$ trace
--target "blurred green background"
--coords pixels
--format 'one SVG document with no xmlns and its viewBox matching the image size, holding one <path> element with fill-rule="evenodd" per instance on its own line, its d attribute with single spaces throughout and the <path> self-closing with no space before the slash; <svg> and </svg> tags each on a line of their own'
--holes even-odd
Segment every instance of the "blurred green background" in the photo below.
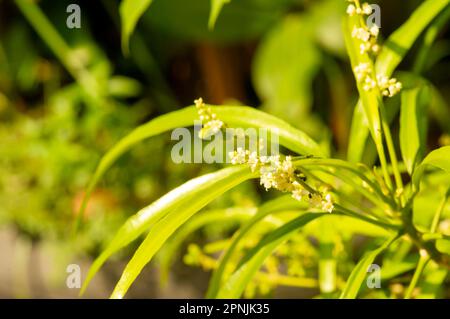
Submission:
<svg viewBox="0 0 450 319">
<path fill-rule="evenodd" d="M 305 131 L 321 143 L 330 146 L 338 157 L 345 157 L 353 107 L 357 98 L 341 32 L 341 19 L 347 3 L 342 0 L 234 0 L 225 5 L 213 30 L 208 28 L 210 0 L 156 0 L 140 20 L 130 40 L 130 52 L 126 56 L 122 51 L 118 0 L 80 1 L 52 0 L 28 1 L 0 0 L 0 297 L 76 297 L 77 291 L 66 288 L 66 266 L 73 263 L 80 264 L 85 275 L 89 263 L 127 217 L 183 182 L 214 168 L 201 165 L 176 165 L 170 161 L 170 135 L 149 139 L 123 157 L 106 175 L 92 197 L 80 233 L 72 239 L 70 231 L 85 188 L 101 156 L 123 136 L 138 125 L 158 115 L 189 105 L 199 97 L 212 104 L 240 104 L 254 106 L 284 119 Z M 209 276 L 201 270 L 184 265 L 181 258 L 176 264 L 168 287 L 159 288 L 157 271 L 151 267 L 130 291 L 130 297 L 202 297 Z M 447 28 L 439 37 L 429 56 L 424 74 L 441 92 L 446 102 L 450 96 L 450 51 L 449 32 Z M 386 1 L 377 1 L 382 7 L 382 33 L 385 38 L 405 20 L 421 1 Z M 112 289 L 133 247 L 115 257 L 91 285 L 87 297 L 104 297 Z M 444 104 L 432 111 L 429 146 L 450 145 L 450 109 Z M 235 189 L 213 204 L 213 208 L 235 205 L 252 207 L 265 196 L 255 184 L 249 183 Z M 67 5 L 77 3 L 81 8 L 81 29 L 70 29 L 66 27 Z M 200 242 L 228 231 L 228 225 L 201 232 L 193 239 Z M 315 292 L 280 290 L 275 296 L 311 296 Z M 409 67 L 411 60 L 408 56 L 400 69 Z"/>
</svg>

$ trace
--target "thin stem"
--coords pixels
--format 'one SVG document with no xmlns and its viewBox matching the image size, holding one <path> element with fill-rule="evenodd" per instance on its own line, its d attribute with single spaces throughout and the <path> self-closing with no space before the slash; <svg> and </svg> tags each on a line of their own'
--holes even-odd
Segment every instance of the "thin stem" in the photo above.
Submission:
<svg viewBox="0 0 450 319">
<path fill-rule="evenodd" d="M 400 172 L 396 153 L 393 141 L 388 122 L 387 122 L 383 103 L 381 100 L 380 105 L 380 113 L 381 121 L 386 142 L 389 154 L 391 160 L 392 170 L 393 171 L 397 189 L 400 193 L 401 205 L 405 204 L 404 203 L 403 187 L 403 183 Z"/>
<path fill-rule="evenodd" d="M 353 206 L 355 204 L 353 198 L 351 198 L 344 193 L 340 192 L 334 187 L 328 183 L 327 183 L 308 170 L 302 168 L 302 170 L 307 173 L 304 175 L 308 175 L 320 182 L 320 183 L 326 185 L 329 189 L 330 187 L 331 191 L 338 195 L 340 199 Z M 371 212 L 368 214 L 370 215 L 377 218 L 386 223 L 389 223 L 389 221 L 383 218 L 378 215 Z M 331 173 L 323 169 L 319 169 L 329 174 L 331 174 Z M 360 187 L 356 187 L 354 188 L 359 190 L 362 188 Z M 354 213 L 359 214 L 358 212 L 354 212 Z"/>
<path fill-rule="evenodd" d="M 439 222 L 440 219 L 446 203 L 449 195 L 449 192 L 447 191 L 439 205 L 437 210 L 434 216 L 430 230 L 431 233 L 435 233 L 437 229 Z"/>
<path fill-rule="evenodd" d="M 316 279 L 312 278 L 303 278 L 290 276 L 277 273 L 269 273 L 260 271 L 255 274 L 255 280 L 262 282 L 276 285 L 280 285 L 293 287 L 314 288 L 318 287 L 318 283 Z M 212 257 L 200 251 L 198 258 L 199 258 L 198 263 L 205 269 L 213 270 L 217 268 L 219 261 Z"/>
<path fill-rule="evenodd" d="M 359 185 L 353 180 L 349 177 L 344 175 L 336 176 L 331 172 L 328 170 L 324 168 L 320 168 L 316 169 L 319 170 L 332 176 L 353 187 L 354 190 L 359 193 L 370 201 L 377 206 L 383 206 L 387 204 L 384 202 L 369 191 L 364 186 L 360 185 Z"/>
<path fill-rule="evenodd" d="M 335 159 L 326 159 L 309 158 L 305 159 L 296 159 L 294 164 L 304 166 L 313 165 L 331 167 L 339 168 L 344 169 L 351 172 L 359 177 L 363 181 L 367 183 L 379 196 L 384 202 L 388 204 L 391 208 L 396 209 L 396 205 L 394 201 L 389 197 L 384 194 L 380 189 L 378 184 L 370 179 L 363 173 L 362 173 L 358 167 L 351 163 Z"/>
<path fill-rule="evenodd" d="M 377 220 L 352 211 L 338 204 L 334 204 L 336 212 L 345 215 L 359 219 L 384 228 L 388 228 L 392 230 L 399 230 L 399 226 L 382 222 L 382 221 Z"/>
<path fill-rule="evenodd" d="M 415 288 L 426 266 L 430 259 L 429 255 L 425 252 L 426 253 L 421 254 L 418 264 L 412 279 L 408 288 L 405 294 L 405 299 L 410 299 Z"/>
</svg>

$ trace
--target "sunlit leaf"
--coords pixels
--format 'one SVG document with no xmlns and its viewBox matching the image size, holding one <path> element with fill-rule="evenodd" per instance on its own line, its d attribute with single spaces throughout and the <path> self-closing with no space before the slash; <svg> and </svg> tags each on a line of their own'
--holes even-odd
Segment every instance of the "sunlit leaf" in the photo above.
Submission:
<svg viewBox="0 0 450 319">
<path fill-rule="evenodd" d="M 424 147 L 426 130 L 427 118 L 426 109 L 423 95 L 426 88 L 418 87 L 414 87 L 416 88 L 403 90 L 401 93 L 400 129 L 400 146 L 402 155 L 408 172 L 412 174 L 414 168 L 417 161 L 420 160 L 420 154 Z M 430 99 L 426 98 L 426 102 Z"/>
<path fill-rule="evenodd" d="M 382 246 L 366 254 L 358 263 L 354 268 L 346 282 L 344 289 L 341 294 L 340 299 L 352 299 L 356 298 L 359 291 L 363 282 L 366 277 L 368 268 L 373 262 L 377 256 L 383 252 L 391 243 L 397 239 L 398 235 L 395 236 L 386 241 Z"/>
<path fill-rule="evenodd" d="M 434 168 L 443 170 L 448 173 L 450 173 L 450 146 L 446 146 L 435 150 L 428 154 L 425 158 L 416 169 L 416 170 L 412 177 L 414 185 L 418 190 L 419 188 L 420 181 L 427 168 Z"/>
<path fill-rule="evenodd" d="M 213 29 L 218 17 L 221 10 L 223 6 L 231 1 L 232 0 L 211 0 L 211 9 L 208 23 L 208 27 L 211 29 Z"/>
<path fill-rule="evenodd" d="M 365 148 L 367 139 L 369 135 L 369 129 L 364 109 L 362 104 L 360 100 L 354 109 L 351 128 L 349 139 L 349 144 L 347 154 L 347 159 L 352 162 L 356 163 L 361 162 Z"/>
<path fill-rule="evenodd" d="M 214 185 L 209 185 L 206 187 L 200 187 L 206 185 L 189 185 L 190 194 L 189 199 L 189 203 L 178 201 L 169 198 L 171 206 L 176 205 L 173 210 L 160 218 L 151 228 L 146 238 L 136 251 L 123 272 L 122 275 L 113 292 L 110 298 L 122 298 L 141 271 L 146 264 L 149 263 L 154 255 L 172 234 L 194 214 L 214 199 L 226 191 L 250 178 L 255 177 L 255 174 L 250 172 L 249 168 L 240 166 L 242 167 L 231 167 L 209 175 L 214 175 L 215 180 Z M 198 196 L 192 197 L 192 187 Z M 152 204 L 147 209 L 153 206 Z"/>
<path fill-rule="evenodd" d="M 385 75 L 389 77 L 400 63 L 406 54 L 411 48 L 419 36 L 438 14 L 450 4 L 450 0 L 427 0 L 422 3 L 412 14 L 405 23 L 392 34 L 385 43 L 376 63 L 376 72 L 380 75 Z"/>
<path fill-rule="evenodd" d="M 169 214 L 178 220 L 182 216 L 190 216 L 198 211 L 210 202 L 228 190 L 246 180 L 255 176 L 247 166 L 236 166 L 223 169 L 191 180 L 179 187 L 171 191 L 149 206 L 143 209 L 128 219 L 120 229 L 106 248 L 94 262 L 90 269 L 86 279 L 81 290 L 81 295 L 93 277 L 108 258 L 114 253 L 134 240 L 152 226 L 158 223 L 164 224 L 163 218 Z M 169 232 L 162 232 L 169 236 Z"/>
<path fill-rule="evenodd" d="M 438 239 L 436 242 L 436 249 L 440 252 L 445 254 L 450 255 L 450 240 L 446 239 Z"/>
<path fill-rule="evenodd" d="M 229 261 L 239 246 L 241 242 L 250 231 L 254 228 L 257 223 L 261 221 L 267 216 L 274 213 L 282 211 L 298 209 L 304 209 L 305 205 L 293 199 L 290 195 L 286 195 L 266 203 L 259 208 L 257 214 L 254 216 L 245 224 L 241 228 L 233 238 L 230 245 L 221 258 L 218 266 L 214 271 L 209 283 L 207 294 L 206 294 L 208 298 L 214 298 L 217 294 L 223 281 L 224 273 Z"/>
<path fill-rule="evenodd" d="M 381 52 L 376 61 L 375 66 L 377 74 L 382 74 L 390 77 L 423 31 L 427 28 L 433 19 L 449 4 L 449 0 L 430 0 L 422 3 L 415 11 L 408 20 L 389 37 L 385 43 Z M 365 128 L 361 125 L 358 135 L 354 135 L 353 140 L 351 137 L 349 145 L 355 151 L 359 145 L 363 144 L 362 139 L 364 135 L 368 136 L 368 133 L 364 133 L 370 128 Z M 362 157 L 356 157 L 361 154 L 352 152 L 352 160 L 356 161 L 360 161 Z M 358 120 L 365 115 L 358 112 Z M 352 123 L 352 127 L 357 125 Z"/>
<path fill-rule="evenodd" d="M 293 127 L 284 121 L 268 114 L 249 107 L 211 107 L 217 116 L 229 126 L 239 128 L 263 128 L 278 134 L 280 144 L 300 154 L 323 156 L 327 154 L 319 145 L 303 132 Z M 195 107 L 188 107 L 181 110 L 169 113 L 156 118 L 136 128 L 129 134 L 123 138 L 110 150 L 102 158 L 87 188 L 85 196 L 78 216 L 82 216 L 87 204 L 90 195 L 97 183 L 111 165 L 123 154 L 136 144 L 150 137 L 181 127 L 186 127 L 194 125 L 194 121 L 199 119 Z"/>
<path fill-rule="evenodd" d="M 223 299 L 234 298 L 239 298 L 247 285 L 259 269 L 265 260 L 277 247 L 288 239 L 304 225 L 326 214 L 327 213 L 307 213 L 291 221 L 264 237 L 259 244 L 247 253 L 242 260 L 240 266 L 218 291 L 217 298 Z"/>
<path fill-rule="evenodd" d="M 232 208 L 214 210 L 203 213 L 194 217 L 179 230 L 175 233 L 165 245 L 163 251 L 161 251 L 160 258 L 158 258 L 160 264 L 161 282 L 166 283 L 168 276 L 170 267 L 176 254 L 180 249 L 180 247 L 193 232 L 209 224 L 219 223 L 232 221 L 241 222 L 250 218 L 257 212 L 257 208 L 237 207 Z"/>
<path fill-rule="evenodd" d="M 122 46 L 123 52 L 128 52 L 129 39 L 131 35 L 134 30 L 139 19 L 141 17 L 151 4 L 153 0 L 122 0 L 119 8 L 122 25 Z"/>
</svg>

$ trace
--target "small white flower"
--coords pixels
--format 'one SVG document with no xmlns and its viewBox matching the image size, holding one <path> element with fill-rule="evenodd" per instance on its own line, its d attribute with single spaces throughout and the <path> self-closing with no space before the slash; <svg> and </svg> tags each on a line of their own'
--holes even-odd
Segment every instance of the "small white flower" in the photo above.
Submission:
<svg viewBox="0 0 450 319">
<path fill-rule="evenodd" d="M 334 207 L 331 196 L 331 194 L 327 194 L 321 204 L 322 205 L 322 209 L 327 212 L 331 213 L 333 211 Z"/>
<path fill-rule="evenodd" d="M 355 5 L 351 4 L 347 7 L 347 14 L 350 16 L 354 16 L 356 13 L 356 9 Z"/>
<path fill-rule="evenodd" d="M 231 159 L 231 163 L 235 165 L 240 164 L 244 164 L 247 162 L 246 155 L 245 151 L 240 147 L 238 147 L 236 151 L 228 153 Z"/>
<path fill-rule="evenodd" d="M 377 44 L 373 44 L 375 45 L 372 45 L 371 49 L 374 54 L 378 54 L 380 50 L 380 46 Z"/>
<path fill-rule="evenodd" d="M 389 79 L 388 77 L 384 76 L 377 76 L 377 78 L 378 86 L 381 91 L 383 96 L 392 97 L 399 93 L 400 92 L 402 88 L 402 84 L 399 82 L 394 78 Z"/>
<path fill-rule="evenodd" d="M 362 10 L 363 14 L 367 15 L 371 15 L 373 10 L 372 11 L 372 6 L 370 4 L 366 3 L 365 2 L 362 6 Z"/>
<path fill-rule="evenodd" d="M 371 34 L 367 29 L 363 28 L 359 28 L 355 27 L 352 32 L 352 37 L 353 37 L 360 40 L 364 42 L 368 42 L 370 40 Z"/>
<path fill-rule="evenodd" d="M 294 189 L 292 192 L 292 197 L 297 200 L 300 201 L 301 201 L 306 198 L 309 194 L 309 192 L 302 187 L 297 181 L 294 181 L 293 184 Z"/>
<path fill-rule="evenodd" d="M 312 194 L 311 193 L 310 201 L 310 205 L 313 207 L 317 208 L 321 207 L 322 203 L 322 196 L 320 194 L 316 193 Z"/>
<path fill-rule="evenodd" d="M 369 91 L 373 89 L 377 86 L 377 82 L 369 76 L 368 75 L 365 79 L 363 88 L 365 91 Z"/>
<path fill-rule="evenodd" d="M 365 77 L 371 73 L 372 73 L 372 70 L 369 64 L 370 63 L 361 63 L 355 67 L 354 70 L 355 75 L 358 82 L 362 81 Z"/>
<path fill-rule="evenodd" d="M 216 134 L 225 124 L 220 120 L 218 120 L 216 114 L 213 113 L 211 107 L 206 107 L 204 103 L 202 97 L 194 101 L 200 120 L 205 123 L 202 128 L 199 132 L 199 138 L 203 139 Z"/>
<path fill-rule="evenodd" d="M 379 33 L 379 28 L 378 26 L 374 24 L 369 30 L 370 34 L 371 34 L 375 37 L 378 37 Z"/>
</svg>

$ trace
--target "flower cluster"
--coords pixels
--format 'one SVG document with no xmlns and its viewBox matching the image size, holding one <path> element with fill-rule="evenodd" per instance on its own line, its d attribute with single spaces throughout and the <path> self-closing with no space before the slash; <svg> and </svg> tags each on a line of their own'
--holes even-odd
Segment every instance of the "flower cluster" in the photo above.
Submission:
<svg viewBox="0 0 450 319">
<path fill-rule="evenodd" d="M 352 31 L 352 37 L 358 39 L 362 42 L 360 45 L 360 54 L 371 53 L 376 54 L 379 52 L 380 48 L 377 43 L 377 39 L 379 32 L 379 28 L 377 25 L 373 25 L 370 29 L 366 26 L 362 27 L 355 27 Z"/>
<path fill-rule="evenodd" d="M 330 193 L 325 194 L 305 188 L 299 180 L 291 157 L 287 156 L 282 160 L 280 155 L 266 156 L 260 156 L 255 152 L 251 152 L 238 147 L 237 150 L 229 153 L 232 164 L 248 164 L 253 172 L 259 169 L 260 179 L 260 183 L 267 190 L 273 188 L 283 192 L 287 192 L 291 193 L 293 198 L 299 201 L 304 200 L 308 201 L 312 207 L 321 209 L 328 212 L 332 212 L 334 207 Z"/>
<path fill-rule="evenodd" d="M 199 133 L 199 138 L 203 139 L 216 134 L 225 125 L 222 121 L 217 118 L 216 114 L 212 112 L 211 108 L 205 105 L 202 98 L 195 100 L 194 102 L 201 121 L 204 122 L 203 126 Z"/>
<path fill-rule="evenodd" d="M 389 79 L 388 77 L 384 76 L 377 76 L 378 87 L 379 87 L 384 97 L 385 96 L 391 97 L 393 96 L 400 92 L 402 88 L 402 83 L 397 81 L 397 79 L 393 78 Z"/>
<path fill-rule="evenodd" d="M 360 27 L 355 27 L 352 32 L 352 37 L 361 40 L 360 49 L 360 54 L 371 53 L 376 54 L 380 51 L 380 47 L 377 43 L 377 39 L 379 34 L 379 27 L 374 24 L 370 28 L 365 24 Z M 367 15 L 367 16 L 372 14 L 372 7 L 368 3 L 364 3 L 360 6 L 359 0 L 347 0 L 352 3 L 347 7 L 347 14 L 350 16 L 360 15 L 362 16 Z"/>
<path fill-rule="evenodd" d="M 394 78 L 390 79 L 385 76 L 375 75 L 370 63 L 361 63 L 354 68 L 354 71 L 356 79 L 362 86 L 365 91 L 369 91 L 378 88 L 381 92 L 383 96 L 392 97 L 398 93 L 399 93 L 403 85 Z M 352 31 L 352 37 L 360 41 L 360 54 L 364 54 L 368 53 L 377 54 L 381 47 L 377 44 L 377 40 L 379 33 L 379 27 L 376 25 L 369 27 L 363 22 L 360 27 L 355 26 Z M 351 16 L 360 15 L 370 15 L 372 12 L 372 7 L 367 3 L 360 4 L 359 0 L 347 0 L 352 3 L 347 7 L 347 14 Z"/>
<path fill-rule="evenodd" d="M 370 15 L 372 12 L 372 8 L 368 3 L 364 3 L 362 6 L 351 4 L 347 7 L 347 12 L 350 16 L 359 15 Z M 349 0 L 347 1 L 355 3 L 355 1 L 353 0 Z"/>
</svg>

